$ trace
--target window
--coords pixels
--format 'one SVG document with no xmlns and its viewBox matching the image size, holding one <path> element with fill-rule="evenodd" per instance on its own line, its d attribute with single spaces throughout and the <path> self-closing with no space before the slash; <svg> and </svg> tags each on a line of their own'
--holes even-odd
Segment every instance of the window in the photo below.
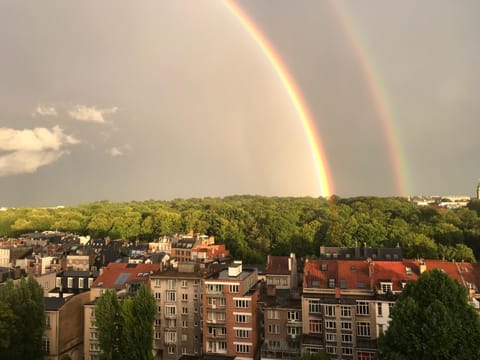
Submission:
<svg viewBox="0 0 480 360">
<path fill-rule="evenodd" d="M 352 356 L 353 354 L 353 349 L 350 347 L 342 347 L 342 355 Z"/>
<path fill-rule="evenodd" d="M 271 334 L 276 334 L 280 333 L 280 328 L 278 324 L 269 324 L 268 327 L 268 332 Z"/>
<path fill-rule="evenodd" d="M 326 341 L 331 342 L 336 342 L 336 333 L 327 333 L 325 334 L 326 338 Z"/>
<path fill-rule="evenodd" d="M 235 322 L 238 323 L 247 323 L 249 320 L 249 315 L 240 314 L 236 314 L 235 317 Z"/>
<path fill-rule="evenodd" d="M 161 320 L 159 319 L 155 319 L 155 326 L 159 327 L 160 325 L 161 327 Z"/>
<path fill-rule="evenodd" d="M 366 322 L 358 322 L 357 325 L 357 336 L 368 337 L 370 337 L 370 323 Z"/>
<path fill-rule="evenodd" d="M 377 304 L 377 316 L 381 317 L 382 315 L 382 303 L 380 302 L 378 303 Z"/>
<path fill-rule="evenodd" d="M 100 347 L 98 343 L 90 343 L 90 351 L 100 351 Z"/>
<path fill-rule="evenodd" d="M 235 336 L 238 338 L 248 338 L 250 335 L 250 330 L 242 329 L 236 329 L 235 332 Z"/>
<path fill-rule="evenodd" d="M 235 299 L 235 307 L 238 308 L 249 308 L 250 304 L 250 300 L 237 299 L 236 301 Z"/>
<path fill-rule="evenodd" d="M 230 293 L 238 293 L 239 291 L 239 285 L 237 284 L 233 284 L 231 285 L 230 286 Z"/>
<path fill-rule="evenodd" d="M 287 328 L 287 332 L 288 334 L 293 336 L 300 335 L 301 333 L 301 328 L 299 327 L 292 326 L 288 326 Z"/>
<path fill-rule="evenodd" d="M 182 301 L 188 301 L 188 294 L 186 293 L 182 293 Z"/>
<path fill-rule="evenodd" d="M 342 306 L 341 309 L 341 315 L 342 317 L 346 317 L 351 318 L 352 314 L 351 309 L 351 307 L 347 306 Z"/>
<path fill-rule="evenodd" d="M 174 305 L 166 305 L 165 308 L 165 316 L 175 316 L 176 314 L 176 306 Z"/>
<path fill-rule="evenodd" d="M 187 347 L 182 347 L 182 354 L 187 354 Z"/>
<path fill-rule="evenodd" d="M 177 341 L 177 333 L 174 331 L 166 331 L 164 332 L 165 336 L 165 343 L 176 343 Z"/>
<path fill-rule="evenodd" d="M 97 334 L 97 332 L 90 332 L 90 338 L 91 340 L 95 340 L 98 339 Z"/>
<path fill-rule="evenodd" d="M 167 347 L 167 350 L 168 354 L 174 354 L 175 352 L 175 346 L 170 345 L 170 346 Z"/>
<path fill-rule="evenodd" d="M 382 334 L 384 330 L 383 328 L 383 324 L 379 324 L 378 327 L 378 335 L 379 337 L 381 333 Z"/>
<path fill-rule="evenodd" d="M 187 288 L 188 286 L 188 281 L 186 280 L 181 280 L 181 287 L 183 288 Z"/>
<path fill-rule="evenodd" d="M 47 315 L 45 317 L 45 326 L 48 330 L 49 329 L 51 325 L 50 322 L 50 317 L 51 316 Z"/>
<path fill-rule="evenodd" d="M 250 351 L 250 345 L 246 344 L 236 344 L 236 352 L 239 353 L 249 353 Z"/>
<path fill-rule="evenodd" d="M 188 320 L 182 320 L 182 328 L 187 328 L 188 326 Z"/>
<path fill-rule="evenodd" d="M 340 282 L 340 287 L 341 289 L 345 289 L 347 288 L 347 284 L 345 279 L 341 279 Z"/>
<path fill-rule="evenodd" d="M 217 320 L 224 321 L 226 320 L 226 313 L 223 311 L 219 312 L 217 314 Z"/>
<path fill-rule="evenodd" d="M 187 334 L 182 334 L 181 337 L 182 342 L 184 342 L 188 340 L 188 338 Z"/>
<path fill-rule="evenodd" d="M 155 283 L 154 286 L 157 287 L 161 287 L 161 279 L 155 279 Z"/>
<path fill-rule="evenodd" d="M 328 269 L 328 264 L 323 263 L 322 265 L 321 263 L 321 270 L 323 271 L 327 271 Z"/>
<path fill-rule="evenodd" d="M 279 311 L 277 310 L 267 310 L 267 319 L 279 319 Z"/>
<path fill-rule="evenodd" d="M 381 287 L 381 291 L 384 293 L 387 293 L 392 291 L 392 283 L 390 282 L 382 282 L 380 283 Z"/>
<path fill-rule="evenodd" d="M 188 308 L 186 307 L 182 307 L 182 314 L 188 314 Z"/>
<path fill-rule="evenodd" d="M 79 289 L 83 289 L 84 287 L 84 278 L 78 278 L 78 287 Z"/>
<path fill-rule="evenodd" d="M 171 328 L 175 328 L 176 326 L 176 319 L 168 319 L 167 323 L 167 327 Z"/>
<path fill-rule="evenodd" d="M 46 336 L 44 336 L 42 340 L 42 347 L 43 351 L 47 354 L 49 354 L 50 350 L 50 342 L 48 337 Z"/>
<path fill-rule="evenodd" d="M 221 284 L 206 284 L 206 292 L 209 293 L 219 293 L 223 292 L 223 285 Z"/>
<path fill-rule="evenodd" d="M 328 281 L 328 287 L 331 288 L 335 288 L 335 280 L 334 278 L 330 278 Z"/>
<path fill-rule="evenodd" d="M 67 287 L 69 288 L 73 288 L 73 279 L 72 277 L 68 277 L 67 280 Z"/>
<path fill-rule="evenodd" d="M 374 354 L 376 353 L 370 352 L 357 351 L 357 360 L 373 360 L 374 358 Z"/>
<path fill-rule="evenodd" d="M 353 336 L 351 335 L 353 334 L 342 334 L 342 343 L 352 343 Z"/>
<path fill-rule="evenodd" d="M 368 302 L 358 301 L 357 304 L 357 315 L 369 315 L 369 304 Z"/>
<path fill-rule="evenodd" d="M 325 328 L 328 329 L 336 329 L 336 322 L 334 321 L 325 321 Z"/>
<path fill-rule="evenodd" d="M 221 306 L 226 306 L 226 299 L 222 297 L 223 298 L 219 298 L 217 299 L 218 301 L 218 305 Z"/>
<path fill-rule="evenodd" d="M 389 313 L 390 314 L 391 314 L 393 306 L 394 306 L 394 303 L 388 303 Z"/>
<path fill-rule="evenodd" d="M 155 292 L 155 299 L 160 300 L 161 298 L 161 293 L 159 292 Z"/>
<path fill-rule="evenodd" d="M 329 305 L 325 305 L 325 316 L 335 316 L 335 306 Z"/>
<path fill-rule="evenodd" d="M 288 315 L 287 313 L 288 319 L 290 321 L 299 321 L 300 319 L 300 313 L 297 311 L 288 311 Z"/>
<path fill-rule="evenodd" d="M 330 354 L 336 354 L 337 352 L 337 348 L 336 346 L 328 345 L 326 347 L 326 352 Z"/>
<path fill-rule="evenodd" d="M 166 294 L 166 301 L 171 302 L 175 302 L 176 300 L 176 292 L 174 291 L 167 291 Z"/>
<path fill-rule="evenodd" d="M 344 330 L 350 330 L 351 332 L 352 328 L 352 324 L 353 323 L 349 322 L 342 321 L 341 324 L 341 329 Z"/>
<path fill-rule="evenodd" d="M 309 300 L 309 313 L 316 314 L 320 314 L 321 312 L 321 305 L 319 300 Z"/>
<path fill-rule="evenodd" d="M 310 333 L 314 333 L 316 334 L 321 333 L 322 329 L 322 324 L 321 320 L 310 320 L 309 323 L 309 329 Z"/>
<path fill-rule="evenodd" d="M 170 290 L 175 290 L 176 284 L 176 280 L 174 279 L 168 279 L 167 285 L 167 289 Z"/>
<path fill-rule="evenodd" d="M 62 287 L 62 283 L 61 280 L 63 280 L 59 277 L 56 277 L 56 288 L 60 288 Z"/>
</svg>

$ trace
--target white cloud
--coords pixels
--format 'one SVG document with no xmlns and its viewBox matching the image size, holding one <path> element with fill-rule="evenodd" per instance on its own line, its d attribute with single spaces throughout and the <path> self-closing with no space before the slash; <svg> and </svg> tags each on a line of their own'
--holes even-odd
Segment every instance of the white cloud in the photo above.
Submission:
<svg viewBox="0 0 480 360">
<path fill-rule="evenodd" d="M 90 107 L 83 105 L 76 105 L 73 109 L 68 112 L 69 116 L 77 120 L 89 122 L 104 123 L 106 122 L 104 115 L 115 113 L 118 109 L 118 107 L 114 107 L 107 109 L 98 109 L 95 107 Z"/>
<path fill-rule="evenodd" d="M 51 129 L 43 128 L 39 128 L 18 130 L 9 128 L 0 128 L 0 151 L 8 152 L 0 155 L 0 176 L 14 175 L 18 174 L 35 172 L 39 167 L 47 165 L 56 161 L 67 152 L 63 148 L 69 145 L 80 143 L 75 137 L 65 134 L 59 126 L 56 126 Z"/>
<path fill-rule="evenodd" d="M 120 156 L 125 155 L 125 153 L 132 150 L 132 147 L 128 144 L 126 144 L 121 146 L 109 148 L 106 152 L 109 154 L 113 157 L 117 157 Z"/>
<path fill-rule="evenodd" d="M 58 126 L 54 126 L 51 130 L 47 128 L 39 128 L 18 130 L 9 128 L 0 128 L 0 150 L 9 151 L 32 151 L 59 150 L 63 145 L 70 144 L 77 144 L 79 141 L 72 136 L 64 134 L 63 130 Z"/>
<path fill-rule="evenodd" d="M 46 106 L 38 105 L 33 114 L 35 117 L 36 115 L 43 116 L 56 116 L 58 115 L 56 109 L 52 106 Z"/>
</svg>

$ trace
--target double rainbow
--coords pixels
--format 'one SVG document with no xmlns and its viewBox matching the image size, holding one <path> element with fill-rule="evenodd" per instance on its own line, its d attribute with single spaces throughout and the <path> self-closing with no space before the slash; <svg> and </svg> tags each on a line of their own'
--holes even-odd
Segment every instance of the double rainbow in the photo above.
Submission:
<svg viewBox="0 0 480 360">
<path fill-rule="evenodd" d="M 229 10 L 239 21 L 260 48 L 269 61 L 278 76 L 299 116 L 310 147 L 319 185 L 321 195 L 327 197 L 333 194 L 334 188 L 326 155 L 316 127 L 301 93 L 280 57 L 268 40 L 242 9 L 232 0 L 224 0 L 224 3 Z M 342 27 L 349 42 L 351 48 L 356 57 L 367 85 L 374 108 L 380 121 L 386 139 L 389 156 L 393 169 L 397 195 L 407 196 L 407 188 L 405 176 L 406 172 L 405 161 L 401 156 L 400 145 L 395 136 L 394 117 L 389 107 L 386 94 L 379 77 L 374 70 L 373 61 L 368 57 L 359 35 L 354 26 L 352 19 L 348 15 L 345 9 L 339 6 L 337 1 L 330 1 L 335 16 Z"/>
<path fill-rule="evenodd" d="M 267 39 L 258 28 L 235 2 L 231 0 L 225 0 L 224 3 L 231 12 L 240 22 L 245 29 L 258 45 L 271 64 L 279 78 L 294 106 L 302 122 L 305 134 L 307 138 L 310 147 L 317 176 L 321 195 L 327 197 L 333 194 L 333 183 L 331 179 L 330 171 L 326 159 L 326 155 L 324 150 L 316 128 L 302 95 L 281 59 Z"/>
</svg>

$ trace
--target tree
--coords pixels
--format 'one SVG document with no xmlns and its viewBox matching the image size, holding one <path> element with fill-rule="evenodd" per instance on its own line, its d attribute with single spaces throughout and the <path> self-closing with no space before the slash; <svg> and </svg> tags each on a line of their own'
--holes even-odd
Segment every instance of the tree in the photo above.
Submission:
<svg viewBox="0 0 480 360">
<path fill-rule="evenodd" d="M 43 295 L 43 290 L 33 277 L 22 278 L 18 284 L 14 285 L 12 281 L 8 281 L 6 285 L 0 289 L 0 307 L 1 311 L 0 322 L 0 331 L 3 332 L 5 324 L 10 326 L 8 337 L 2 339 L 0 343 L 0 358 L 5 359 L 43 359 L 42 338 L 45 325 L 45 321 Z"/>
<path fill-rule="evenodd" d="M 423 273 L 417 282 L 408 283 L 391 311 L 391 321 L 388 329 L 378 340 L 378 359 L 427 359 L 473 359 L 480 358 L 480 318 L 473 308 L 468 303 L 465 290 L 458 282 L 439 270 L 434 270 Z"/>
<path fill-rule="evenodd" d="M 104 358 L 108 360 L 115 360 L 121 358 L 120 351 L 122 325 L 122 318 L 120 305 L 115 290 L 107 289 L 98 300 L 95 309 L 95 320 L 98 331 L 99 345 L 103 353 Z"/>
<path fill-rule="evenodd" d="M 149 289 L 143 283 L 133 297 L 119 300 L 114 290 L 107 290 L 99 299 L 95 308 L 96 323 L 99 335 L 99 343 L 105 359 L 152 360 L 153 356 L 152 350 L 153 346 L 153 325 L 156 313 L 156 305 L 155 298 Z"/>
</svg>

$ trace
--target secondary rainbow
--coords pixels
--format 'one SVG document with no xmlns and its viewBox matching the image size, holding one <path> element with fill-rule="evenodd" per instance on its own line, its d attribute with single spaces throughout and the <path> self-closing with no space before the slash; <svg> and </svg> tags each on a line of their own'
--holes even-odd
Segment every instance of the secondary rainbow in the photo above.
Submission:
<svg viewBox="0 0 480 360">
<path fill-rule="evenodd" d="M 233 1 L 229 0 L 225 0 L 224 3 L 229 10 L 239 21 L 243 27 L 255 41 L 269 61 L 280 79 L 300 118 L 310 147 L 319 184 L 321 195 L 327 197 L 333 194 L 333 184 L 325 153 L 314 123 L 302 95 L 281 59 L 267 39 L 241 8 Z"/>
<path fill-rule="evenodd" d="M 389 105 L 387 93 L 382 83 L 381 78 L 375 70 L 374 62 L 368 55 L 367 48 L 361 38 L 359 31 L 356 30 L 353 20 L 345 8 L 341 5 L 339 1 L 331 0 L 330 3 L 336 18 L 344 31 L 352 50 L 356 57 L 362 73 L 365 79 L 372 101 L 373 105 L 381 124 L 385 138 L 391 164 L 393 168 L 396 192 L 403 197 L 408 195 L 407 169 L 405 158 L 398 139 L 395 135 L 400 133 L 395 127 L 394 115 Z"/>
</svg>

